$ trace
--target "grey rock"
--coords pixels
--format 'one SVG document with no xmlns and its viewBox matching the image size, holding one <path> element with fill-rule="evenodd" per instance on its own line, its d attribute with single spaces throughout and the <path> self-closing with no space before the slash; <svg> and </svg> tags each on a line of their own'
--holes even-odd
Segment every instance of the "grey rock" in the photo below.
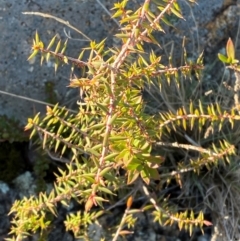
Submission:
<svg viewBox="0 0 240 241">
<path fill-rule="evenodd" d="M 8 185 L 5 183 L 1 181 L 0 182 L 0 192 L 3 194 L 5 194 L 10 190 Z"/>
<path fill-rule="evenodd" d="M 16 189 L 18 190 L 20 198 L 21 197 L 27 197 L 37 194 L 35 193 L 36 185 L 34 183 L 34 179 L 32 175 L 29 171 L 26 171 L 26 172 L 22 174 L 15 179 L 13 181 L 14 184 Z"/>
<path fill-rule="evenodd" d="M 30 11 L 36 11 L 44 13 L 48 13 L 68 21 L 75 26 L 81 31 L 87 34 L 90 32 L 94 33 L 90 37 L 94 40 L 99 41 L 108 35 L 108 30 L 102 19 L 104 12 L 95 1 L 66 1 L 62 0 L 58 1 L 30 1 L 0 0 L 0 56 L 0 90 L 38 100 L 43 101 L 47 101 L 47 94 L 45 90 L 45 85 L 46 81 L 51 81 L 54 85 L 54 89 L 62 105 L 66 101 L 65 96 L 68 90 L 66 87 L 69 83 L 70 65 L 60 69 L 55 75 L 54 68 L 50 65 L 44 64 L 40 67 L 39 57 L 34 63 L 28 63 L 27 59 L 31 51 L 32 40 L 37 29 L 43 41 L 47 43 L 52 39 L 55 34 L 58 34 L 59 38 L 66 40 L 64 28 L 68 33 L 69 29 L 65 26 L 51 19 L 48 19 L 37 16 L 23 15 L 22 12 Z M 5 114 L 10 117 L 14 116 L 21 121 L 25 125 L 27 117 L 32 116 L 38 111 L 45 112 L 45 106 L 33 102 L 10 96 L 0 94 L 0 114 Z M 75 57 L 78 57 L 82 47 L 88 46 L 88 42 L 73 40 L 69 40 L 67 55 Z M 71 34 L 72 38 L 83 39 L 83 36 L 77 34 L 71 30 Z M 76 89 L 73 96 L 77 96 L 78 91 Z"/>
<path fill-rule="evenodd" d="M 210 236 L 206 234 L 204 234 L 200 236 L 197 238 L 197 241 L 210 241 Z"/>
</svg>

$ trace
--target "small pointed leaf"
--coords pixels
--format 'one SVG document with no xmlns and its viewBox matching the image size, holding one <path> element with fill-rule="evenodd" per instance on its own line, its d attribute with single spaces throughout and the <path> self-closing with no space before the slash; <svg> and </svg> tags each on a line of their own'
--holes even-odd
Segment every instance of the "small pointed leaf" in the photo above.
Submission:
<svg viewBox="0 0 240 241">
<path fill-rule="evenodd" d="M 235 51 L 233 42 L 232 42 L 231 38 L 229 38 L 226 46 L 226 50 L 228 58 L 232 61 L 231 62 L 235 59 Z"/>
<path fill-rule="evenodd" d="M 224 55 L 220 53 L 218 53 L 218 56 L 219 60 L 223 62 L 224 63 L 229 63 L 229 62 L 228 58 Z"/>
</svg>

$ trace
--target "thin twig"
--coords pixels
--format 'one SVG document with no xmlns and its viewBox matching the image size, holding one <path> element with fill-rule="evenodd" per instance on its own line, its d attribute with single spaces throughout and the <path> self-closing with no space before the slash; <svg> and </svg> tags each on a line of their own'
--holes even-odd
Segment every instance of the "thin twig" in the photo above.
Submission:
<svg viewBox="0 0 240 241">
<path fill-rule="evenodd" d="M 222 153 L 217 153 L 212 151 L 208 149 L 205 149 L 199 146 L 195 146 L 187 144 L 181 144 L 177 142 L 172 143 L 162 142 L 156 142 L 155 144 L 158 146 L 164 146 L 171 147 L 180 148 L 188 150 L 193 150 L 198 152 L 207 154 L 214 157 L 219 157 L 224 154 L 225 154 L 225 151 L 222 155 Z M 229 147 L 228 151 L 229 151 L 234 148 L 234 146 L 230 146 L 232 147 Z"/>
<path fill-rule="evenodd" d="M 40 16 L 46 18 L 50 18 L 55 20 L 65 25 L 74 30 L 80 34 L 87 39 L 85 40 L 87 41 L 93 41 L 90 38 L 81 31 L 75 27 L 70 24 L 69 22 L 62 19 L 49 14 L 38 12 L 22 12 L 22 14 L 31 15 L 35 15 Z"/>
<path fill-rule="evenodd" d="M 240 17 L 239 15 L 238 26 L 237 33 L 235 39 L 235 48 L 236 50 L 238 46 L 238 42 L 240 27 Z"/>
<path fill-rule="evenodd" d="M 108 10 L 101 2 L 100 0 L 96 0 L 96 1 L 103 9 L 111 18 L 119 27 L 121 27 L 119 23 L 116 19 L 112 18 L 112 15 Z"/>
<path fill-rule="evenodd" d="M 29 101 L 40 104 L 47 106 L 51 106 L 53 107 L 56 105 L 47 102 L 41 101 L 27 97 L 19 95 L 18 95 L 4 91 L 1 91 L 0 89 L 0 94 L 8 95 L 13 97 Z M 76 114 L 79 112 L 69 109 L 65 108 L 68 111 L 72 113 L 76 113 Z M 64 107 L 59 106 L 59 108 L 64 108 Z"/>
<path fill-rule="evenodd" d="M 112 240 L 112 241 L 116 241 L 118 237 L 119 236 L 122 229 L 123 229 L 125 222 L 126 224 L 126 219 L 128 215 L 131 208 L 132 203 L 130 204 L 129 205 L 127 200 L 127 206 L 126 208 L 123 216 L 116 232 Z M 133 192 L 132 192 L 125 197 L 132 198 L 132 200 L 133 200 L 135 196 L 138 191 L 139 190 L 140 190 L 142 182 L 140 181 L 139 181 L 136 186 L 133 190 Z M 141 208 L 140 210 L 139 208 L 139 212 L 142 212 Z M 129 234 L 134 233 L 129 231 Z"/>
<path fill-rule="evenodd" d="M 69 39 L 77 41 L 83 41 L 81 42 L 85 41 L 87 40 L 76 38 L 72 38 L 70 34 L 70 31 L 68 31 L 68 34 L 65 28 L 63 28 L 63 31 L 66 37 Z"/>
<path fill-rule="evenodd" d="M 187 3 L 189 2 L 185 0 L 186 1 L 184 1 L 187 6 L 188 6 L 190 10 L 190 14 L 194 23 L 196 32 L 197 37 L 196 35 L 197 41 L 197 53 L 199 54 L 201 52 L 200 47 L 200 41 L 199 43 L 200 38 L 199 37 L 198 24 L 194 15 L 193 10 L 190 4 L 191 3 Z M 193 48 L 193 53 L 195 53 L 196 52 Z M 193 38 L 192 38 L 194 42 L 194 37 L 192 34 Z M 197 2 L 196 5 L 198 5 Z M 190 33 L 192 32 L 191 30 Z M 194 48 L 194 45 L 193 46 Z"/>
</svg>

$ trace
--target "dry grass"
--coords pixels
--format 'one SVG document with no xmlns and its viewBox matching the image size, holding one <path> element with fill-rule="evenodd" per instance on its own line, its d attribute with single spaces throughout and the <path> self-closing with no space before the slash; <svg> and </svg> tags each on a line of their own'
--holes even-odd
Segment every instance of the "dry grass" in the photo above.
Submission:
<svg viewBox="0 0 240 241">
<path fill-rule="evenodd" d="M 210 170 L 203 168 L 199 175 L 193 173 L 186 173 L 181 176 L 182 188 L 178 196 L 176 193 L 171 201 L 176 202 L 182 206 L 196 210 L 205 210 L 205 214 L 212 219 L 213 224 L 212 233 L 212 241 L 228 241 L 240 238 L 240 209 L 239 205 L 240 199 L 240 167 L 239 163 L 240 157 L 240 126 L 238 121 L 232 130 L 227 123 L 219 134 L 210 124 L 201 134 L 196 127 L 196 131 L 188 132 L 180 129 L 178 134 L 172 137 L 168 142 L 190 143 L 186 136 L 190 136 L 197 146 L 204 147 L 208 147 L 211 143 L 222 139 L 226 139 L 236 147 L 237 153 L 229 165 L 220 164 Z M 170 85 L 164 77 L 160 79 L 153 80 L 153 84 L 150 88 L 146 88 L 146 111 L 153 114 L 160 112 L 169 111 L 176 113 L 177 109 L 183 106 L 187 109 L 189 109 L 190 100 L 194 102 L 199 99 L 206 105 L 210 103 L 220 103 L 222 108 L 227 111 L 234 109 L 239 109 L 239 88 L 236 80 L 240 79 L 238 73 L 234 74 L 222 66 L 221 72 L 223 73 L 222 78 L 215 78 L 209 85 L 209 81 L 206 77 L 209 71 L 219 73 L 218 66 L 209 64 L 200 78 L 193 77 L 192 79 L 186 79 L 181 75 L 178 80 L 172 80 Z M 196 154 L 191 153 L 187 151 L 175 149 L 174 153 L 169 152 L 167 156 L 170 161 L 172 167 L 176 167 L 180 159 L 186 162 Z M 237 48 L 239 29 L 240 31 L 240 24 L 238 24 L 238 31 L 237 31 L 235 48 Z M 200 50 L 199 40 L 195 39 L 196 49 Z M 195 18 L 191 11 L 192 16 L 195 23 Z M 174 60 L 174 55 L 170 57 Z M 181 59 L 183 60 L 183 54 Z"/>
</svg>

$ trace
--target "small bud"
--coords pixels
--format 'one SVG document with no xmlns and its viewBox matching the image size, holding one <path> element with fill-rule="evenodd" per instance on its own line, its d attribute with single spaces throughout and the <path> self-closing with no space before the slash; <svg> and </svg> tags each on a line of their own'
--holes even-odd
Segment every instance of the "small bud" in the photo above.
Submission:
<svg viewBox="0 0 240 241">
<path fill-rule="evenodd" d="M 87 201 L 85 205 L 85 210 L 86 212 L 90 211 L 94 203 L 92 197 L 90 196 Z"/>
<path fill-rule="evenodd" d="M 132 205 L 133 201 L 133 197 L 131 196 L 130 196 L 127 201 L 127 208 L 130 209 Z"/>
</svg>

